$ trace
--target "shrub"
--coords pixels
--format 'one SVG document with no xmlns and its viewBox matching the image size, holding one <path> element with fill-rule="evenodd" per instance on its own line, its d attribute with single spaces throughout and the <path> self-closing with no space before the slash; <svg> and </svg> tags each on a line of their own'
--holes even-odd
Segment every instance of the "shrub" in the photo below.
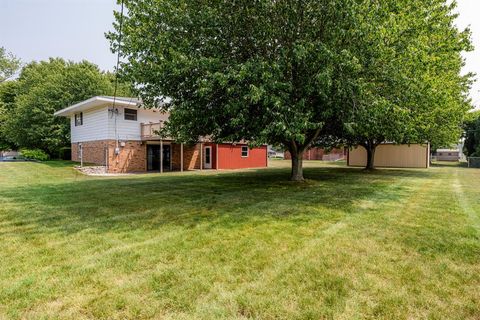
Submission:
<svg viewBox="0 0 480 320">
<path fill-rule="evenodd" d="M 45 161 L 49 159 L 49 155 L 47 154 L 43 151 L 39 149 L 22 149 L 21 152 L 22 156 L 26 159 L 33 160 Z"/>
</svg>

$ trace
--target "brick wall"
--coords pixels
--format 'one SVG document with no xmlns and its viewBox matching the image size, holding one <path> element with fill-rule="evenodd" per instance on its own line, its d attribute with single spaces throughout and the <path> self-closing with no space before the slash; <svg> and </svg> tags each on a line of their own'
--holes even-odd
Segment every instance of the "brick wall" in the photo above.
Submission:
<svg viewBox="0 0 480 320">
<path fill-rule="evenodd" d="M 146 144 L 144 144 L 140 141 L 129 141 L 125 142 L 125 147 L 119 146 L 120 151 L 118 155 L 115 154 L 115 148 L 116 146 L 115 141 L 109 141 L 109 172 L 112 173 L 140 172 L 144 172 L 147 170 L 146 165 L 147 164 L 146 157 Z"/>
<path fill-rule="evenodd" d="M 84 163 L 88 164 L 105 165 L 105 160 L 107 157 L 107 149 L 108 151 L 108 168 L 110 173 L 145 172 L 146 170 L 146 145 L 139 141 L 127 141 L 123 147 L 119 144 L 119 148 L 120 152 L 117 156 L 115 153 L 116 144 L 115 140 L 102 140 L 96 141 L 82 142 L 83 156 Z M 80 162 L 79 142 L 72 144 L 72 161 Z"/>
<path fill-rule="evenodd" d="M 99 141 L 82 142 L 83 154 L 83 163 L 88 164 L 105 165 L 106 157 L 106 149 L 108 146 L 108 140 L 103 140 Z M 80 162 L 80 150 L 79 143 L 73 143 L 71 146 L 71 155 L 72 161 Z"/>
<path fill-rule="evenodd" d="M 200 145 L 198 144 L 196 145 L 183 145 L 183 152 L 184 154 L 183 159 L 183 170 L 189 170 L 200 169 Z M 180 162 L 181 162 L 181 144 L 171 144 L 172 152 L 171 158 L 172 162 L 172 169 L 177 171 L 181 170 Z"/>
</svg>

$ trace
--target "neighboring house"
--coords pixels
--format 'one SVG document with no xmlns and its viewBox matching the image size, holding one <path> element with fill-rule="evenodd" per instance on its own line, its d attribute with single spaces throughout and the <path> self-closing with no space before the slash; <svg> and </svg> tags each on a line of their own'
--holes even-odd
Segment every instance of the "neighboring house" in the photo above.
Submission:
<svg viewBox="0 0 480 320">
<path fill-rule="evenodd" d="M 0 151 L 0 161 L 11 161 L 16 160 L 21 158 L 21 153 L 17 151 L 10 150 L 6 150 L 4 151 Z"/>
<path fill-rule="evenodd" d="M 430 148 L 429 144 L 399 144 L 387 143 L 377 146 L 375 151 L 374 164 L 377 167 L 413 168 L 429 168 L 430 164 Z M 348 151 L 347 164 L 350 166 L 357 166 L 362 167 L 366 166 L 367 158 L 367 153 L 364 147 L 359 146 Z"/>
<path fill-rule="evenodd" d="M 284 153 L 283 151 L 279 151 L 273 148 L 275 147 L 271 146 L 268 146 L 268 156 L 269 158 L 284 159 Z"/>
<path fill-rule="evenodd" d="M 324 148 L 313 147 L 304 152 L 303 160 L 313 160 L 332 161 L 336 161 L 345 159 L 346 153 L 345 149 L 341 148 L 335 148 L 327 152 Z M 290 154 L 287 150 L 285 153 L 285 159 L 292 159 Z"/>
<path fill-rule="evenodd" d="M 437 149 L 436 152 L 436 160 L 439 161 L 451 161 L 455 162 L 460 161 L 461 155 L 461 154 L 460 150 L 456 149 Z"/>
<path fill-rule="evenodd" d="M 76 104 L 54 113 L 56 115 L 70 118 L 71 130 L 72 160 L 106 166 L 109 173 L 179 171 L 201 169 L 234 169 L 267 167 L 268 163 L 266 146 L 250 149 L 246 143 L 228 143 L 216 144 L 206 139 L 195 145 L 185 145 L 167 137 L 160 138 L 157 133 L 169 115 L 157 109 L 146 109 L 141 106 L 141 102 L 134 98 L 117 98 L 113 109 L 114 97 L 98 96 Z"/>
</svg>

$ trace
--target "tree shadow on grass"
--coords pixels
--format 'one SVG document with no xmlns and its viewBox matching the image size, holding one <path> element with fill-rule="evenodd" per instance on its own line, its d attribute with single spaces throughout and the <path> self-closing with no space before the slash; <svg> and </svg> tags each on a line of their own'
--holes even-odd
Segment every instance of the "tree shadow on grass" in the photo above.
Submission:
<svg viewBox="0 0 480 320">
<path fill-rule="evenodd" d="M 399 179 L 425 178 L 431 175 L 426 171 L 402 170 L 381 170 L 367 174 L 358 169 L 344 168 L 307 168 L 306 173 L 307 181 L 303 183 L 289 182 L 287 169 L 275 169 L 225 173 L 161 175 L 146 175 L 117 178 L 86 179 L 37 185 L 32 185 L 4 190 L 1 197 L 14 204 L 14 209 L 8 212 L 8 221 L 16 227 L 24 228 L 23 234 L 56 232 L 71 234 L 87 229 L 94 232 L 119 231 L 135 229 L 147 230 L 167 225 L 177 225 L 189 228 L 204 223 L 226 227 L 253 221 L 260 223 L 272 219 L 289 219 L 295 222 L 304 223 L 313 218 L 323 219 L 354 214 L 356 206 L 362 199 L 375 202 L 397 201 L 409 194 L 409 189 L 393 182 Z"/>
</svg>

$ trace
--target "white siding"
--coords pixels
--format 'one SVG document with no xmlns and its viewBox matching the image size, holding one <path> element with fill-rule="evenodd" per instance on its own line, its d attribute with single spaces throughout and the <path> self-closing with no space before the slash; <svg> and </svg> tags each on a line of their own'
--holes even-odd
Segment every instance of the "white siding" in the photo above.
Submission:
<svg viewBox="0 0 480 320">
<path fill-rule="evenodd" d="M 117 134 L 115 132 L 115 116 L 108 111 L 109 105 L 85 111 L 83 111 L 83 126 L 75 126 L 74 114 L 70 117 L 71 129 L 71 143 L 104 140 L 115 140 L 117 135 L 119 140 L 130 140 L 137 141 L 141 140 L 141 123 L 157 123 L 161 120 L 166 120 L 169 116 L 158 111 L 141 109 L 137 109 L 137 121 L 127 120 L 124 119 L 124 107 L 117 107 L 119 111 L 116 117 Z"/>
<path fill-rule="evenodd" d="M 70 117 L 71 129 L 71 143 L 91 141 L 104 140 L 108 139 L 108 110 L 106 106 L 104 107 L 83 111 L 83 125 L 79 126 L 75 126 L 74 114 Z"/>
<path fill-rule="evenodd" d="M 124 119 L 124 107 L 118 107 L 119 111 L 117 117 L 117 136 L 119 140 L 141 140 L 141 123 L 157 123 L 162 120 L 166 120 L 168 117 L 166 114 L 156 111 L 149 109 L 138 109 L 137 116 L 137 121 L 127 120 Z M 109 115 L 108 124 L 108 134 L 111 139 L 116 139 L 115 130 L 115 118 L 110 116 Z M 134 107 L 129 109 L 135 109 Z"/>
</svg>

